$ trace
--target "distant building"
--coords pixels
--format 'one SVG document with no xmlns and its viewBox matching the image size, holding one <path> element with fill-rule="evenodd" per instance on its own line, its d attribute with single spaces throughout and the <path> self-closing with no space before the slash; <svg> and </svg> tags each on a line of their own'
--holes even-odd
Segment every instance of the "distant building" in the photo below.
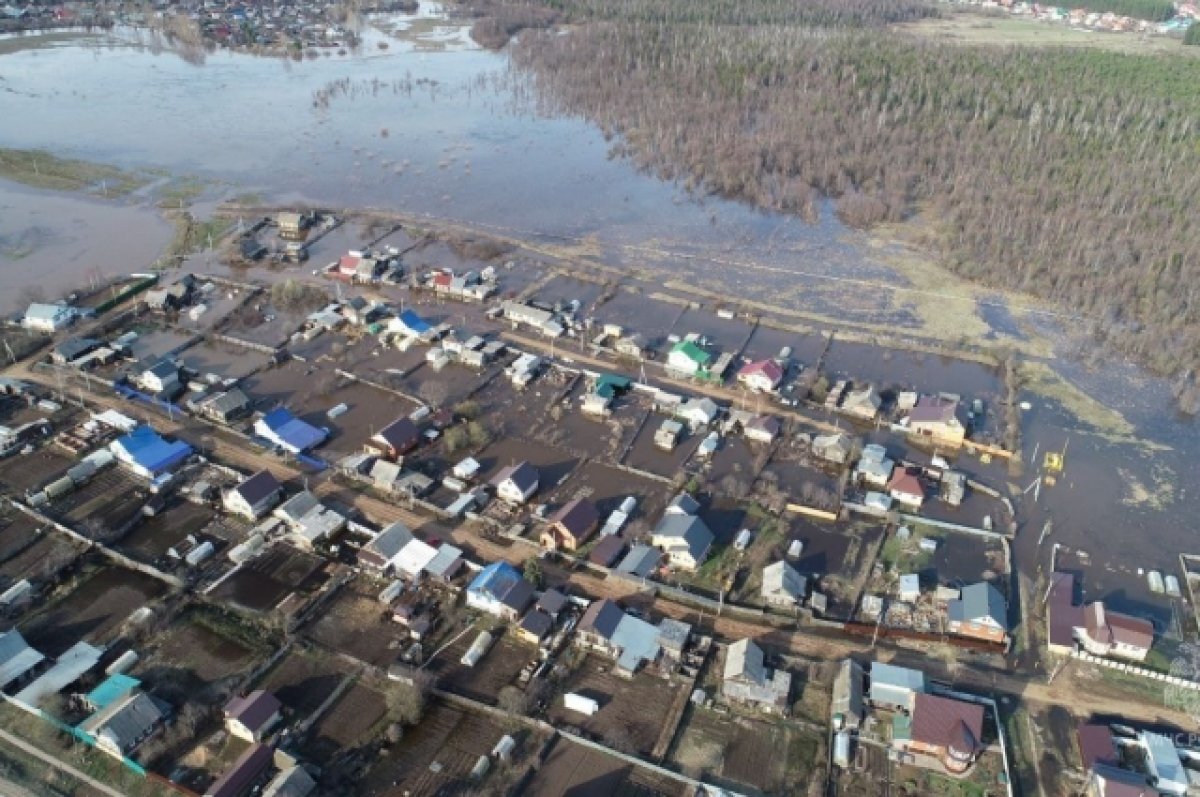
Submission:
<svg viewBox="0 0 1200 797">
<path fill-rule="evenodd" d="M 87 354 L 96 350 L 101 346 L 101 341 L 95 338 L 73 336 L 64 340 L 54 348 L 51 354 L 51 360 L 57 364 L 68 364 Z"/>
<path fill-rule="evenodd" d="M 552 550 L 559 549 L 569 551 L 575 551 L 593 535 L 599 524 L 599 515 L 594 504 L 586 499 L 577 498 L 564 505 L 551 519 L 547 527 L 541 534 L 541 543 L 543 547 Z"/>
<path fill-rule="evenodd" d="M 540 475 L 537 469 L 526 461 L 521 463 L 505 468 L 492 480 L 497 491 L 497 495 L 503 500 L 511 504 L 523 504 L 536 493 L 539 485 Z"/>
<path fill-rule="evenodd" d="M 775 390 L 783 378 L 783 369 L 775 360 L 767 359 L 748 363 L 738 371 L 737 380 L 752 390 L 759 392 L 771 392 Z"/>
<path fill-rule="evenodd" d="M 662 552 L 657 548 L 647 545 L 637 544 L 631 547 L 629 551 L 616 567 L 617 572 L 640 578 L 647 578 L 658 568 L 663 556 Z"/>
<path fill-rule="evenodd" d="M 316 787 L 315 782 L 303 767 L 293 766 L 279 772 L 263 790 L 262 797 L 306 797 L 314 791 Z"/>
<path fill-rule="evenodd" d="M 959 402 L 932 396 L 922 396 L 909 413 L 907 420 L 909 431 L 915 436 L 928 439 L 935 444 L 957 447 L 963 444 L 968 429 L 962 417 Z"/>
<path fill-rule="evenodd" d="M 163 359 L 143 371 L 138 377 L 139 383 L 143 390 L 153 395 L 160 396 L 168 400 L 172 399 L 182 391 L 183 386 L 180 380 L 180 370 L 178 364 L 168 359 Z"/>
<path fill-rule="evenodd" d="M 370 438 L 365 446 L 366 452 L 394 460 L 406 454 L 416 447 L 421 437 L 420 431 L 416 424 L 408 417 L 401 417 L 381 429 Z"/>
<path fill-rule="evenodd" d="M 979 582 L 962 588 L 959 599 L 950 601 L 947 607 L 948 624 L 946 629 L 949 633 L 1003 644 L 1008 638 L 1007 607 L 1003 597 L 995 587 L 987 582 Z"/>
<path fill-rule="evenodd" d="M 250 411 L 252 404 L 247 395 L 238 387 L 231 390 L 215 393 L 205 397 L 196 403 L 196 413 L 215 421 L 227 423 L 247 415 Z"/>
<path fill-rule="evenodd" d="M 293 454 L 303 453 L 321 444 L 329 436 L 325 429 L 319 429 L 296 417 L 285 408 L 280 407 L 265 414 L 254 423 L 255 433 L 269 442 Z"/>
<path fill-rule="evenodd" d="M 849 436 L 840 433 L 825 435 L 818 435 L 813 438 L 811 446 L 813 455 L 827 462 L 840 465 L 845 464 L 850 458 L 853 448 L 853 442 Z"/>
<path fill-rule="evenodd" d="M 274 695 L 263 690 L 256 690 L 246 695 L 233 698 L 224 708 L 225 728 L 234 736 L 250 742 L 261 742 L 269 731 L 281 718 L 282 704 Z"/>
<path fill-rule="evenodd" d="M 618 534 L 612 534 L 602 538 L 593 548 L 588 556 L 588 561 L 603 567 L 611 567 L 621 556 L 625 549 L 625 542 Z"/>
<path fill-rule="evenodd" d="M 773 671 L 764 666 L 764 655 L 762 649 L 750 639 L 743 639 L 728 646 L 726 651 L 721 689 L 724 699 L 731 702 L 754 707 L 766 712 L 784 715 L 789 714 L 790 701 L 791 674 L 778 669 Z"/>
<path fill-rule="evenodd" d="M 192 456 L 193 449 L 188 445 L 180 441 L 168 442 L 151 427 L 143 425 L 135 428 L 132 432 L 110 443 L 109 448 L 116 459 L 136 473 L 146 478 L 152 479 L 172 470 Z"/>
<path fill-rule="evenodd" d="M 688 399 L 680 404 L 676 410 L 676 416 L 684 421 L 693 429 L 698 429 L 712 424 L 718 416 L 720 411 L 718 406 L 712 399 L 705 397 Z"/>
<path fill-rule="evenodd" d="M 864 420 L 873 421 L 878 417 L 882 401 L 878 391 L 872 386 L 868 385 L 864 388 L 847 393 L 841 404 L 842 412 L 853 417 Z"/>
<path fill-rule="evenodd" d="M 482 569 L 468 587 L 466 595 L 467 605 L 510 621 L 516 620 L 533 600 L 533 588 L 514 567 L 506 562 L 496 562 Z"/>
<path fill-rule="evenodd" d="M 253 520 L 264 516 L 279 502 L 283 487 L 269 471 L 262 470 L 238 484 L 224 495 L 224 505 L 227 510 Z"/>
<path fill-rule="evenodd" d="M 540 644 L 551 632 L 553 628 L 553 618 L 536 608 L 526 613 L 517 628 L 517 636 L 521 639 L 532 644 Z"/>
<path fill-rule="evenodd" d="M 654 442 L 655 446 L 661 449 L 669 451 L 674 449 L 683 430 L 683 426 L 678 420 L 665 419 L 654 433 Z"/>
<path fill-rule="evenodd" d="M 4 689 L 14 684 L 22 684 L 30 674 L 45 658 L 43 654 L 29 646 L 19 631 L 14 628 L 0 633 L 0 689 Z"/>
<path fill-rule="evenodd" d="M 22 325 L 27 329 L 51 334 L 73 323 L 78 315 L 75 309 L 65 305 L 36 303 L 29 305 L 22 320 Z"/>
</svg>

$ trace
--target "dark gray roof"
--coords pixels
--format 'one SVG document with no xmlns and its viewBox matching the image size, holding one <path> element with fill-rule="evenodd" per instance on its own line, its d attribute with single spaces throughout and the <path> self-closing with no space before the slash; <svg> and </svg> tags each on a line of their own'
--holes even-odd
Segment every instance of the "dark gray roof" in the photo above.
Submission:
<svg viewBox="0 0 1200 797">
<path fill-rule="evenodd" d="M 670 503 L 668 507 L 672 509 L 676 509 L 688 515 L 693 515 L 700 511 L 700 505 L 689 493 L 679 493 Z"/>
<path fill-rule="evenodd" d="M 228 414 L 232 412 L 250 406 L 250 398 L 238 387 L 215 396 L 207 403 L 211 411 L 223 414 Z"/>
<path fill-rule="evenodd" d="M 73 360 L 78 357 L 91 351 L 99 346 L 100 342 L 94 338 L 80 337 L 71 337 L 61 343 L 55 350 L 55 354 L 62 359 L 68 361 Z"/>
<path fill-rule="evenodd" d="M 658 564 L 662 556 L 659 550 L 651 546 L 638 544 L 634 546 L 626 555 L 616 568 L 618 571 L 644 578 L 650 574 Z"/>
<path fill-rule="evenodd" d="M 228 717 L 239 721 L 254 733 L 263 729 L 271 718 L 283 707 L 280 702 L 272 693 L 262 690 L 257 690 L 246 695 L 234 698 L 225 706 L 225 713 Z"/>
<path fill-rule="evenodd" d="M 235 490 L 247 503 L 253 506 L 280 490 L 281 486 L 277 479 L 268 470 L 261 470 L 238 485 Z"/>
<path fill-rule="evenodd" d="M 704 522 L 697 516 L 669 514 L 662 518 L 654 533 L 656 537 L 676 538 L 682 540 L 690 552 L 698 558 L 711 546 L 714 536 Z"/>
<path fill-rule="evenodd" d="M 567 600 L 564 594 L 557 590 L 551 589 L 545 591 L 538 599 L 537 604 L 538 608 L 552 615 L 561 611 L 566 604 Z"/>
<path fill-rule="evenodd" d="M 591 604 L 586 611 L 579 625 L 579 630 L 594 633 L 605 639 L 610 639 L 615 632 L 618 625 L 625 616 L 625 614 L 618 605 L 608 599 L 604 599 Z"/>
<path fill-rule="evenodd" d="M 178 376 L 179 368 L 177 364 L 169 360 L 163 359 L 146 369 L 146 373 L 161 379 L 173 376 Z"/>
<path fill-rule="evenodd" d="M 551 617 L 538 609 L 534 609 L 526 614 L 520 624 L 520 628 L 538 637 L 539 639 L 547 635 L 553 627 L 553 621 Z"/>
<path fill-rule="evenodd" d="M 419 440 L 420 432 L 415 423 L 407 417 L 402 417 L 389 424 L 378 432 L 377 436 L 384 440 L 388 445 L 398 450 L 404 450 Z"/>
<path fill-rule="evenodd" d="M 962 588 L 959 599 L 948 603 L 948 616 L 951 621 L 962 622 L 971 622 L 990 617 L 1001 628 L 1007 629 L 1005 599 L 994 586 L 987 582 L 979 582 Z"/>
<path fill-rule="evenodd" d="M 495 482 L 496 486 L 506 480 L 511 480 L 518 489 L 524 492 L 536 487 L 540 476 L 538 470 L 526 461 L 502 470 L 497 476 Z"/>
</svg>

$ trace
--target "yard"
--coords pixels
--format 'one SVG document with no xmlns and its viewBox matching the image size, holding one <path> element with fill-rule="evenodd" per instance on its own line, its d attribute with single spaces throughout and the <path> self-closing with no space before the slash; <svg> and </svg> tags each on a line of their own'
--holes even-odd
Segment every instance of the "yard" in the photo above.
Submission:
<svg viewBox="0 0 1200 797">
<path fill-rule="evenodd" d="M 284 544 L 277 544 L 242 567 L 234 575 L 227 579 L 213 592 L 213 596 L 230 601 L 251 611 L 268 612 L 294 591 L 314 586 L 324 562 L 322 559 Z"/>
<path fill-rule="evenodd" d="M 22 514 L 9 516 L 0 520 L 0 592 L 16 581 L 25 578 L 37 584 L 56 574 L 82 552 L 83 546 L 70 540 L 67 536 L 49 528 L 39 528 L 33 521 Z"/>
<path fill-rule="evenodd" d="M 391 620 L 387 607 L 378 601 L 375 594 L 367 591 L 365 585 L 357 582 L 345 585 L 318 615 L 318 619 L 307 628 L 305 633 L 310 639 L 332 650 L 339 651 L 376 666 L 387 667 L 396 658 L 402 637 L 406 636 L 404 629 Z"/>
<path fill-rule="evenodd" d="M 805 795 L 809 793 L 809 783 L 823 779 L 825 741 L 821 734 L 800 725 L 783 721 L 771 722 L 737 718 L 708 709 L 689 706 L 670 760 L 686 774 L 738 789 L 749 787 L 771 795 Z"/>
<path fill-rule="evenodd" d="M 559 738 L 524 791 L 530 797 L 621 797 L 683 797 L 693 792 L 687 785 L 645 769 L 631 765 L 622 760 Z"/>
<path fill-rule="evenodd" d="M 652 412 L 643 424 L 621 464 L 652 473 L 672 480 L 682 471 L 703 438 L 703 434 L 689 434 L 686 429 L 676 445 L 670 452 L 655 446 L 654 438 L 663 421 L 668 420 L 667 416 Z"/>
<path fill-rule="evenodd" d="M 364 685 L 356 683 L 343 693 L 312 728 L 303 748 L 305 758 L 321 765 L 327 765 L 332 758 L 366 742 L 385 720 L 387 713 L 387 703 L 384 695 Z"/>
<path fill-rule="evenodd" d="M 302 721 L 315 711 L 333 691 L 346 675 L 333 664 L 329 656 L 316 653 L 303 652 L 293 648 L 279 661 L 255 684 L 255 688 L 263 689 L 274 694 L 284 706 L 291 721 Z"/>
<path fill-rule="evenodd" d="M 82 639 L 94 645 L 104 645 L 115 637 L 121 625 L 137 609 L 165 593 L 168 588 L 162 582 L 134 571 L 106 564 L 84 571 L 77 580 L 67 583 L 39 610 L 23 619 L 20 629 L 31 645 L 49 656 L 57 656 Z"/>
<path fill-rule="evenodd" d="M 683 687 L 647 673 L 638 673 L 631 680 L 616 674 L 612 662 L 597 655 L 587 655 L 579 667 L 568 674 L 557 686 L 557 692 L 548 711 L 548 718 L 557 725 L 579 728 L 584 734 L 620 751 L 641 754 L 649 754 L 658 743 L 671 708 Z M 599 711 L 590 716 L 566 708 L 560 695 L 566 693 L 578 693 L 594 699 L 601 705 Z"/>
<path fill-rule="evenodd" d="M 165 555 L 169 549 L 182 543 L 190 535 L 197 535 L 209 525 L 217 515 L 207 506 L 181 500 L 175 502 L 152 517 L 143 520 L 135 526 L 133 530 L 121 540 L 119 547 L 133 557 L 151 563 L 156 562 Z"/>
<path fill-rule="evenodd" d="M 495 705 L 501 689 L 515 683 L 522 668 L 536 657 L 534 645 L 520 642 L 513 633 L 503 633 L 493 643 L 490 649 L 474 667 L 467 667 L 461 663 L 461 659 L 478 635 L 478 630 L 473 628 L 426 666 L 428 670 L 437 676 L 440 687 L 480 702 Z"/>
</svg>

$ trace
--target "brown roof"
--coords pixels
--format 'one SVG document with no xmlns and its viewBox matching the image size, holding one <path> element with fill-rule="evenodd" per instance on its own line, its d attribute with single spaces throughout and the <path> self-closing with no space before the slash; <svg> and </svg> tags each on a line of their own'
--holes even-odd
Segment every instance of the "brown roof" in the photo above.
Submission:
<svg viewBox="0 0 1200 797">
<path fill-rule="evenodd" d="M 581 632 L 592 632 L 605 639 L 611 638 L 624 614 L 618 605 L 607 599 L 602 599 L 590 604 L 584 614 L 578 627 Z"/>
<path fill-rule="evenodd" d="M 1146 620 L 1122 614 L 1111 612 L 1107 614 L 1108 625 L 1111 631 L 1112 639 L 1116 643 L 1148 650 L 1152 646 L 1154 635 L 1153 624 Z"/>
<path fill-rule="evenodd" d="M 606 567 L 612 566 L 623 553 L 625 546 L 623 539 L 615 534 L 603 537 L 593 548 L 588 558 L 590 562 Z"/>
<path fill-rule="evenodd" d="M 889 490 L 896 491 L 906 494 L 917 496 L 924 496 L 924 490 L 918 478 L 912 473 L 904 469 L 897 469 L 889 484 Z"/>
<path fill-rule="evenodd" d="M 266 771 L 273 761 L 273 749 L 267 745 L 255 744 L 248 748 L 222 776 L 205 791 L 205 797 L 239 797 L 248 791 Z"/>
<path fill-rule="evenodd" d="M 225 706 L 225 714 L 228 718 L 237 720 L 253 732 L 257 732 L 262 729 L 271 718 L 281 709 L 282 705 L 278 699 L 272 694 L 263 690 L 256 690 L 244 696 L 234 698 Z"/>
<path fill-rule="evenodd" d="M 576 538 L 581 538 L 593 529 L 600 519 L 595 505 L 585 499 L 575 499 L 562 507 L 552 518 L 552 522 Z"/>
<path fill-rule="evenodd" d="M 1077 735 L 1082 763 L 1085 770 L 1091 769 L 1095 764 L 1117 765 L 1116 748 L 1112 732 L 1107 725 L 1091 723 L 1082 723 L 1077 730 Z"/>
<path fill-rule="evenodd" d="M 920 398 L 909 414 L 909 422 L 948 423 L 956 417 L 958 402 L 948 401 L 932 396 L 925 396 Z"/>
<path fill-rule="evenodd" d="M 911 737 L 913 741 L 953 751 L 961 755 L 972 755 L 979 749 L 981 742 L 984 710 L 981 705 L 923 693 L 916 693 L 912 716 Z"/>
<path fill-rule="evenodd" d="M 1048 643 L 1071 648 L 1074 644 L 1074 629 L 1084 624 L 1083 607 L 1074 604 L 1075 579 L 1073 575 L 1056 571 L 1051 577 L 1051 585 L 1047 599 L 1048 625 Z"/>
</svg>

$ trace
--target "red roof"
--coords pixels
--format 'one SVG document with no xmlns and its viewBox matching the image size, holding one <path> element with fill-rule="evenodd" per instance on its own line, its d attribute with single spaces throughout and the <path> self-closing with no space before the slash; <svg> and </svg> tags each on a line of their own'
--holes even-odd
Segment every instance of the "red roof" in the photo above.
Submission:
<svg viewBox="0 0 1200 797">
<path fill-rule="evenodd" d="M 1083 723 L 1078 727 L 1077 734 L 1083 766 L 1085 771 L 1092 768 L 1096 764 L 1118 765 L 1115 742 L 1110 728 L 1106 725 L 1101 724 Z"/>
<path fill-rule="evenodd" d="M 343 255 L 339 261 L 339 270 L 345 273 L 352 273 L 356 271 L 360 258 L 352 255 Z"/>
<path fill-rule="evenodd" d="M 889 483 L 889 490 L 908 495 L 916 496 L 924 498 L 924 490 L 919 479 L 912 473 L 905 469 L 897 469 Z"/>
<path fill-rule="evenodd" d="M 451 274 L 443 272 L 435 275 L 433 280 L 433 284 L 439 286 L 449 286 L 451 283 L 453 278 Z"/>
<path fill-rule="evenodd" d="M 1154 635 L 1153 624 L 1146 620 L 1122 614 L 1109 612 L 1106 616 L 1114 643 L 1148 650 L 1152 646 Z"/>
<path fill-rule="evenodd" d="M 982 738 L 984 710 L 981 705 L 923 693 L 916 693 L 912 715 L 911 736 L 913 741 L 945 749 L 962 757 L 969 757 L 979 750 Z"/>
<path fill-rule="evenodd" d="M 748 377 L 752 375 L 761 375 L 767 377 L 773 385 L 778 383 L 783 377 L 783 372 L 781 366 L 773 360 L 768 359 L 749 363 L 741 368 L 738 373 L 739 377 Z"/>
<path fill-rule="evenodd" d="M 1075 579 L 1073 575 L 1056 571 L 1051 577 L 1051 585 L 1047 598 L 1048 626 L 1048 643 L 1068 648 L 1074 646 L 1074 628 L 1084 626 L 1083 607 L 1074 603 Z"/>
</svg>

